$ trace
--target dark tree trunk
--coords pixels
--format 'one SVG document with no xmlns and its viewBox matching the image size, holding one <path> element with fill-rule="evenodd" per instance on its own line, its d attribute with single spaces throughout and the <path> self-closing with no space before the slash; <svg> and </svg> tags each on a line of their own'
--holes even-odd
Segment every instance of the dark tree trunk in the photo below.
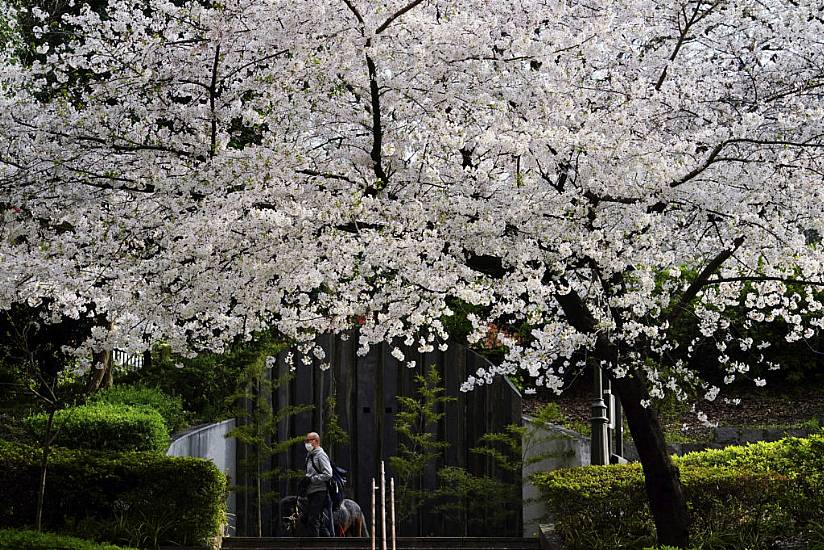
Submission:
<svg viewBox="0 0 824 550">
<path fill-rule="evenodd" d="M 40 476 L 37 496 L 36 517 L 36 531 L 42 531 L 42 516 L 44 504 L 45 489 L 48 463 L 52 434 L 53 423 L 55 412 L 55 407 L 50 407 L 49 414 L 43 439 L 42 453 L 40 467 Z"/>
<path fill-rule="evenodd" d="M 678 469 L 674 465 L 667 450 L 662 428 L 654 410 L 640 404 L 649 397 L 645 386 L 638 378 L 629 375 L 623 378 L 612 378 L 613 387 L 621 401 L 626 419 L 642 465 L 649 504 L 656 528 L 658 544 L 684 548 L 688 547 L 690 519 Z M 555 296 L 571 325 L 584 334 L 597 334 L 597 321 L 581 298 L 574 292 Z M 616 345 L 602 332 L 597 339 L 595 354 L 597 358 L 613 365 L 617 364 L 619 354 Z"/>
<path fill-rule="evenodd" d="M 637 449 L 644 473 L 646 491 L 656 528 L 658 544 L 683 548 L 688 548 L 690 519 L 678 469 L 673 463 L 666 447 L 664 436 L 657 414 L 651 407 L 643 407 L 640 402 L 647 398 L 645 387 L 635 378 L 628 376 L 620 379 L 613 379 L 613 387 L 619 395 L 634 443 Z"/>
<path fill-rule="evenodd" d="M 93 354 L 93 364 L 90 376 L 85 390 L 89 394 L 94 393 L 102 389 L 110 388 L 113 384 L 112 367 L 112 353 L 108 349 L 107 351 L 97 352 Z"/>
</svg>

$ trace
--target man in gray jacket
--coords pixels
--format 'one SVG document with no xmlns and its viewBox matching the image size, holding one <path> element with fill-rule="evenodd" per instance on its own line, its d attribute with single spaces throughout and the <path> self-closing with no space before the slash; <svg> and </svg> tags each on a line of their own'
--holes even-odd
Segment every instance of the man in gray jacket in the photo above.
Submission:
<svg viewBox="0 0 824 550">
<path fill-rule="evenodd" d="M 329 508 L 327 481 L 331 479 L 332 475 L 331 461 L 320 445 L 320 436 L 315 432 L 308 433 L 304 442 L 307 453 L 305 468 L 306 476 L 309 480 L 307 491 L 308 504 L 307 517 L 307 523 L 311 536 L 318 537 L 327 537 L 331 536 L 323 520 L 324 509 Z"/>
</svg>

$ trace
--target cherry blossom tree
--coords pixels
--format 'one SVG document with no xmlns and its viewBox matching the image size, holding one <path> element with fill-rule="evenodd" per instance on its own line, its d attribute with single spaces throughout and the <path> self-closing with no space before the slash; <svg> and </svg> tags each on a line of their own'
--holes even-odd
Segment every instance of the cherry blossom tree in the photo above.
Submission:
<svg viewBox="0 0 824 550">
<path fill-rule="evenodd" d="M 467 379 L 466 390 L 501 374 L 524 370 L 539 384 L 559 391 L 582 351 L 604 367 L 621 399 L 642 461 L 659 542 L 687 546 L 689 521 L 682 490 L 651 401 L 665 395 L 715 397 L 720 392 L 672 357 L 672 325 L 685 315 L 697 317 L 703 337 L 715 339 L 727 383 L 766 367 L 759 342 L 732 328 L 727 312 L 735 305 L 747 309 L 743 329 L 780 320 L 790 341 L 810 337 L 824 327 L 820 290 L 824 283 L 822 248 L 824 183 L 824 14 L 812 0 L 617 0 L 605 3 L 586 0 L 328 0 L 224 0 L 220 2 L 112 0 L 103 14 L 86 7 L 62 19 L 70 31 L 63 43 L 42 41 L 33 62 L 21 62 L 8 45 L 0 79 L 0 206 L 2 217 L 0 307 L 48 300 L 56 316 L 104 315 L 111 325 L 97 328 L 77 352 L 119 347 L 137 351 L 162 338 L 178 350 L 223 349 L 227 342 L 270 326 L 306 344 L 318 333 L 348 331 L 358 319 L 361 350 L 379 341 L 400 341 L 425 351 L 445 345 L 449 298 L 484 307 L 473 319 L 473 339 L 483 339 L 490 323 L 525 322 L 532 336 L 519 342 L 500 336 L 509 352 L 503 364 Z M 724 350 L 733 346 L 749 353 L 750 361 L 731 361 Z M 46 22 L 48 15 L 33 8 L 25 16 Z M 50 29 L 34 26 L 36 39 Z"/>
</svg>

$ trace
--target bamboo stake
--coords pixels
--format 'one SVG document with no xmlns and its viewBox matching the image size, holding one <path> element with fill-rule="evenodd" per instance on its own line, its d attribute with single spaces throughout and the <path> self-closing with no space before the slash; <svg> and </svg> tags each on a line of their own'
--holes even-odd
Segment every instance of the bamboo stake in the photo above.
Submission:
<svg viewBox="0 0 824 550">
<path fill-rule="evenodd" d="M 394 482 L 394 476 L 390 480 L 390 499 L 391 521 L 391 530 L 392 550 L 397 550 L 396 545 L 396 526 L 395 505 Z"/>
<path fill-rule="evenodd" d="M 373 476 L 372 480 L 371 503 L 371 533 L 370 531 L 371 539 L 371 550 L 376 550 L 376 488 L 377 490 L 375 479 Z"/>
<path fill-rule="evenodd" d="M 385 475 L 384 461 L 381 461 L 380 474 L 381 472 L 381 550 L 387 550 L 386 523 L 386 498 Z"/>
</svg>

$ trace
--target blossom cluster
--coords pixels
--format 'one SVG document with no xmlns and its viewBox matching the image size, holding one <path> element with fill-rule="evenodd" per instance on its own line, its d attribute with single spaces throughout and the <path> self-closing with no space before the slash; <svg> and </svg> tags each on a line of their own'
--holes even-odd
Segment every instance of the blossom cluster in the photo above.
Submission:
<svg viewBox="0 0 824 550">
<path fill-rule="evenodd" d="M 115 347 L 136 351 L 162 339 L 178 351 L 221 350 L 231 341 L 271 326 L 309 349 L 316 333 L 349 331 L 357 319 L 360 352 L 381 341 L 400 341 L 422 353 L 444 347 L 450 298 L 480 307 L 471 339 L 485 339 L 489 327 L 518 321 L 532 327 L 531 337 L 519 341 L 499 333 L 509 355 L 501 365 L 471 375 L 464 389 L 522 370 L 538 385 L 561 391 L 564 377 L 595 353 L 602 336 L 622 352 L 604 365 L 617 378 L 636 371 L 648 382 L 652 398 L 672 394 L 684 399 L 692 385 L 714 400 L 719 390 L 699 382 L 684 364 L 670 360 L 673 316 L 696 316 L 703 338 L 714 338 L 727 383 L 748 374 L 749 363 L 729 360 L 728 348 L 738 348 L 758 363 L 764 343 L 732 330 L 727 312 L 745 306 L 748 326 L 781 321 L 789 341 L 810 337 L 824 328 L 823 280 L 824 107 L 821 68 L 824 28 L 818 3 L 810 0 L 743 0 L 736 2 L 621 0 L 611 2 L 514 0 L 398 1 L 227 0 L 208 4 L 167 0 L 111 0 L 104 15 L 87 7 L 62 19 L 74 32 L 59 46 L 38 45 L 33 63 L 20 61 L 10 40 L 0 58 L 0 307 L 51 298 L 55 312 L 75 317 L 90 309 L 111 321 L 77 351 Z M 596 328 L 582 331 L 564 304 L 574 296 Z"/>
</svg>

